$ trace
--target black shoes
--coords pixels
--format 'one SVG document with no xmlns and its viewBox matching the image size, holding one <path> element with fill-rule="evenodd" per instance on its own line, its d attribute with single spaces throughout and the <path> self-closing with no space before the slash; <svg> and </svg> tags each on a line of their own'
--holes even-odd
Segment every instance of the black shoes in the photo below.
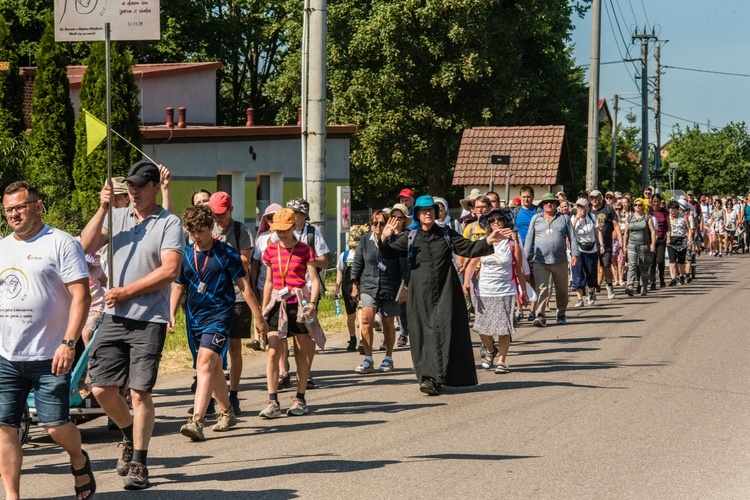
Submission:
<svg viewBox="0 0 750 500">
<path fill-rule="evenodd" d="M 440 395 L 440 385 L 433 379 L 424 379 L 420 384 L 420 391 L 426 394 L 431 396 L 435 396 Z"/>
<path fill-rule="evenodd" d="M 349 352 L 353 352 L 357 351 L 357 341 L 356 337 L 350 337 L 349 342 L 346 349 Z"/>
</svg>

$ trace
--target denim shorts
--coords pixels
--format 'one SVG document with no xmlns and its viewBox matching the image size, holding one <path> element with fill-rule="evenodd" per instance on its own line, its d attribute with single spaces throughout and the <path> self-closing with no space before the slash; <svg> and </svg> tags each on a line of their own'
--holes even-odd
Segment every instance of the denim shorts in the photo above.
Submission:
<svg viewBox="0 0 750 500">
<path fill-rule="evenodd" d="M 20 427 L 23 408 L 32 387 L 35 395 L 35 405 L 40 425 L 50 427 L 62 425 L 68 422 L 69 410 L 70 373 L 58 377 L 52 373 L 52 360 L 34 361 L 9 361 L 0 355 L 0 425 L 6 425 L 14 427 Z"/>
</svg>

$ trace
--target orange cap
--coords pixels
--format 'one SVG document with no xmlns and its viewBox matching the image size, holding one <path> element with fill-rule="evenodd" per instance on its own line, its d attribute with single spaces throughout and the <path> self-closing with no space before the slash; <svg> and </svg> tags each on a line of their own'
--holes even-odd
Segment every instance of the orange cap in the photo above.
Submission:
<svg viewBox="0 0 750 500">
<path fill-rule="evenodd" d="M 287 230 L 291 228 L 295 225 L 296 220 L 295 219 L 294 211 L 290 209 L 286 208 L 282 208 L 274 214 L 273 218 L 273 222 L 270 228 L 274 231 L 282 230 Z"/>
</svg>

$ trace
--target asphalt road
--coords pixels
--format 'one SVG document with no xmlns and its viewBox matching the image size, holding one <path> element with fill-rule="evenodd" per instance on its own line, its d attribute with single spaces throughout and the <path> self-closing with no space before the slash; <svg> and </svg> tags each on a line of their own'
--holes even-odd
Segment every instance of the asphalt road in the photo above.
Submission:
<svg viewBox="0 0 750 500">
<path fill-rule="evenodd" d="M 243 412 L 239 426 L 224 434 L 207 431 L 208 442 L 192 443 L 178 433 L 191 405 L 190 372 L 161 378 L 156 391 L 157 425 L 148 458 L 152 487 L 140 492 L 126 492 L 114 470 L 119 432 L 107 431 L 102 418 L 80 426 L 99 485 L 98 498 L 138 497 L 160 499 L 207 498 L 229 493 L 227 498 L 310 499 L 377 498 L 690 499 L 750 499 L 750 349 L 748 305 L 750 301 L 750 255 L 700 259 L 699 279 L 688 285 L 656 291 L 646 298 L 629 298 L 620 292 L 614 300 L 601 299 L 595 306 L 569 310 L 567 325 L 537 329 L 525 321 L 514 339 L 509 360 L 512 373 L 502 376 L 478 368 L 480 385 L 429 398 L 418 391 L 407 348 L 396 351 L 394 374 L 355 375 L 360 355 L 345 352 L 346 338 L 340 334 L 331 338 L 329 349 L 316 356 L 314 375 L 321 388 L 308 392 L 309 415 L 266 421 L 255 416 L 265 403 L 264 356 L 247 357 L 241 393 Z M 33 429 L 25 454 L 22 494 L 27 498 L 69 497 L 73 490 L 66 458 L 40 429 Z M 288 407 L 293 390 L 281 392 L 282 409 Z"/>
</svg>

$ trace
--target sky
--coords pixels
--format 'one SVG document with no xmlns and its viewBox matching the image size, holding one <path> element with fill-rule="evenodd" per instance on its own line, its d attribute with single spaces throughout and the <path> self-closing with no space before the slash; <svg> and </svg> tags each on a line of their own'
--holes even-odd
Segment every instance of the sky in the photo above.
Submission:
<svg viewBox="0 0 750 500">
<path fill-rule="evenodd" d="M 606 98 L 612 112 L 614 94 L 620 94 L 619 124 L 626 123 L 625 116 L 629 110 L 638 116 L 637 124 L 640 128 L 640 81 L 633 78 L 640 73 L 640 40 L 633 44 L 631 38 L 636 26 L 639 32 L 654 30 L 659 40 L 669 40 L 661 46 L 661 94 L 662 124 L 661 143 L 667 142 L 674 125 L 690 126 L 697 122 L 704 131 L 708 125 L 719 128 L 732 122 L 750 121 L 750 98 L 745 94 L 750 87 L 750 30 L 747 23 L 750 18 L 750 3 L 746 0 L 602 0 L 600 61 L 604 63 L 626 59 L 639 59 L 631 63 L 601 64 L 599 98 Z M 590 64 L 592 18 L 590 8 L 583 20 L 574 14 L 575 29 L 572 36 L 575 61 L 581 66 Z M 648 77 L 654 77 L 653 42 L 649 46 Z M 743 74 L 748 76 L 734 76 L 682 70 L 668 66 L 708 71 Z M 653 111 L 649 111 L 649 140 L 654 141 Z M 653 107 L 653 94 L 648 104 Z"/>
</svg>

